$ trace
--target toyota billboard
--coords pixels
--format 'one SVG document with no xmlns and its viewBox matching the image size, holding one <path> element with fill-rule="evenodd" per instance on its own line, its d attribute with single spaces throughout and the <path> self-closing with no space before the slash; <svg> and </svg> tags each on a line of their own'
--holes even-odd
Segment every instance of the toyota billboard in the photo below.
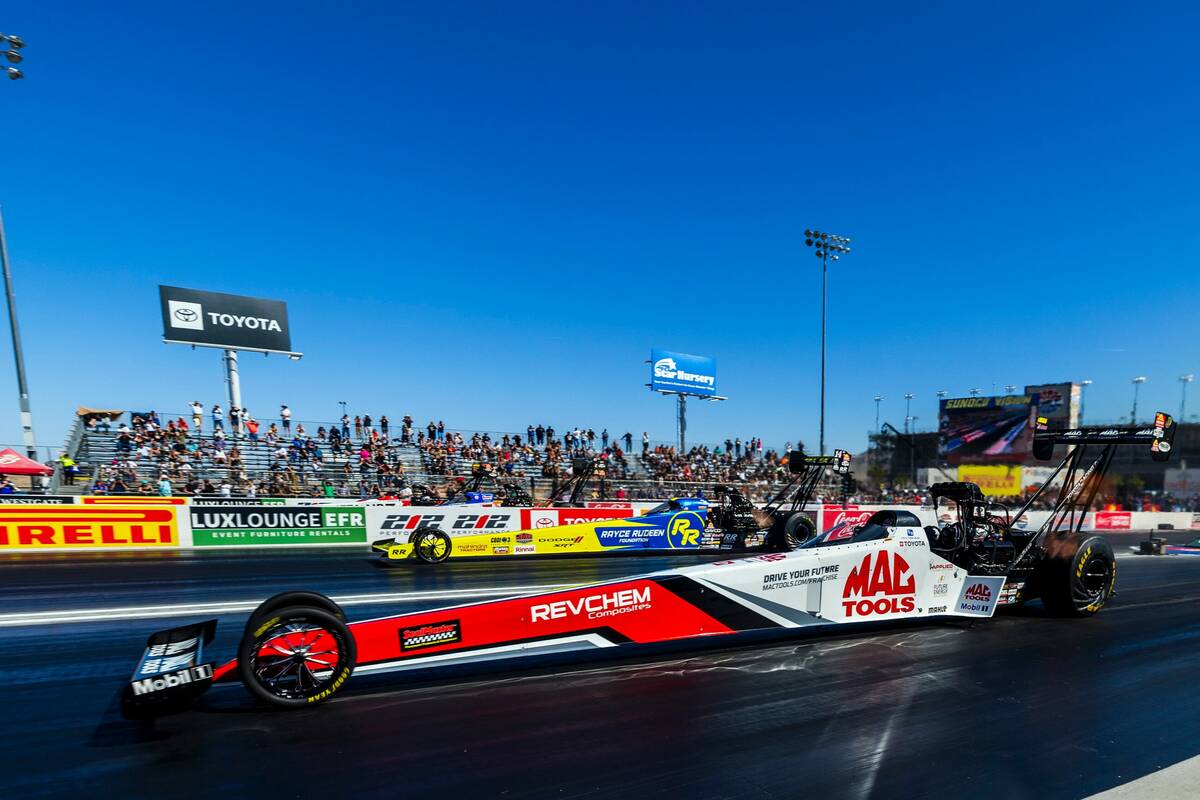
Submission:
<svg viewBox="0 0 1200 800">
<path fill-rule="evenodd" d="M 164 341 L 239 350 L 292 353 L 286 302 L 159 285 Z"/>
<path fill-rule="evenodd" d="M 655 348 L 651 353 L 652 370 L 650 388 L 654 391 L 688 394 L 706 397 L 716 396 L 716 373 L 715 360 L 711 358 L 667 351 Z"/>
</svg>

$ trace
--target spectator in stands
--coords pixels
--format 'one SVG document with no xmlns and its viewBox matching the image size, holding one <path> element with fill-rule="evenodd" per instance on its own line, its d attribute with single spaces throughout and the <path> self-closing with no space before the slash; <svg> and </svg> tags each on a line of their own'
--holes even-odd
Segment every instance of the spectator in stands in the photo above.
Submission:
<svg viewBox="0 0 1200 800">
<path fill-rule="evenodd" d="M 173 491 L 171 480 L 166 475 L 162 475 L 158 482 L 158 494 L 161 496 L 171 496 Z"/>
<path fill-rule="evenodd" d="M 0 475 L 0 494 L 12 494 L 16 493 L 16 487 L 8 476 L 4 475 Z"/>
<path fill-rule="evenodd" d="M 224 429 L 224 412 L 219 404 L 214 404 L 211 410 L 211 414 L 213 422 L 213 427 L 214 431 Z"/>
<path fill-rule="evenodd" d="M 440 440 L 444 440 L 445 436 L 445 426 L 443 421 L 439 420 L 437 424 L 437 438 Z"/>
<path fill-rule="evenodd" d="M 539 447 L 544 446 L 545 442 L 546 429 L 543 425 L 539 424 L 535 430 L 536 438 L 536 442 Z"/>
<path fill-rule="evenodd" d="M 740 458 L 742 450 L 742 442 L 739 436 L 734 442 L 734 452 L 735 458 Z"/>
<path fill-rule="evenodd" d="M 386 415 L 382 415 L 380 418 L 379 423 L 382 436 L 386 442 L 389 437 L 389 421 Z"/>
<path fill-rule="evenodd" d="M 602 449 L 607 449 L 608 447 L 609 434 L 606 427 L 604 428 L 601 433 Z"/>
<path fill-rule="evenodd" d="M 203 413 L 203 407 L 199 401 L 191 401 L 190 408 L 192 416 L 192 426 L 198 435 L 201 434 Z"/>
<path fill-rule="evenodd" d="M 229 412 L 229 417 L 231 430 L 235 436 L 240 438 L 241 434 L 241 409 L 236 406 L 231 406 Z"/>
<path fill-rule="evenodd" d="M 361 440 L 363 436 L 363 431 L 362 418 L 359 414 L 354 417 L 354 435 L 356 440 Z"/>
<path fill-rule="evenodd" d="M 367 414 L 363 416 L 363 426 L 364 434 L 369 438 L 373 432 L 372 425 L 372 420 L 371 415 Z"/>
<path fill-rule="evenodd" d="M 75 484 L 76 475 L 78 474 L 78 467 L 74 459 L 65 453 L 59 458 L 64 483 L 69 486 Z"/>
<path fill-rule="evenodd" d="M 292 413 L 288 406 L 285 404 L 280 406 L 280 415 L 282 426 L 284 433 L 290 433 L 291 429 L 291 419 Z"/>
<path fill-rule="evenodd" d="M 642 435 L 642 453 L 644 459 L 649 451 L 649 444 L 650 440 L 648 432 L 644 431 Z"/>
<path fill-rule="evenodd" d="M 255 419 L 251 417 L 246 421 L 246 428 L 250 444 L 257 444 L 258 440 L 259 422 Z"/>
</svg>

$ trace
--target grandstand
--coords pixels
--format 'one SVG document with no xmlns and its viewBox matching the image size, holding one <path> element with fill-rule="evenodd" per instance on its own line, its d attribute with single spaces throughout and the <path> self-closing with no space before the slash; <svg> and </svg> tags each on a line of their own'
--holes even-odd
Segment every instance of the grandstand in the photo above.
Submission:
<svg viewBox="0 0 1200 800">
<path fill-rule="evenodd" d="M 244 426 L 223 422 L 219 432 L 205 419 L 198 433 L 191 415 L 115 412 L 81 413 L 63 451 L 77 464 L 78 481 L 58 470 L 51 491 L 72 492 L 252 496 L 332 496 L 356 498 L 402 495 L 415 484 L 437 487 L 479 472 L 524 482 L 536 498 L 544 499 L 572 473 L 572 461 L 578 457 L 595 458 L 600 462 L 588 499 L 641 499 L 702 492 L 716 483 L 735 482 L 760 499 L 786 481 L 786 470 L 775 451 L 761 451 L 761 440 L 728 440 L 724 448 L 699 446 L 680 456 L 672 446 L 644 441 L 642 452 L 626 453 L 622 445 L 633 437 L 606 440 L 589 429 L 573 428 L 559 435 L 549 426 L 532 443 L 528 434 L 447 430 L 441 425 L 416 430 L 407 416 L 398 436 L 385 436 L 375 427 L 326 422 L 296 422 L 288 432 L 282 420 L 260 421 L 254 438 Z"/>
</svg>

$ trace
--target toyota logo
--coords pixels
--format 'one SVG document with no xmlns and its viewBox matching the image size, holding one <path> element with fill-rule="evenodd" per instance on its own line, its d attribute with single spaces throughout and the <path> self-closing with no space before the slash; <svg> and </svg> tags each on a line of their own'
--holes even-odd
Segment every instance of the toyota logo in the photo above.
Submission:
<svg viewBox="0 0 1200 800">
<path fill-rule="evenodd" d="M 180 308 L 175 310 L 174 315 L 176 318 L 184 322 L 194 322 L 198 317 L 197 312 L 189 308 Z"/>
</svg>

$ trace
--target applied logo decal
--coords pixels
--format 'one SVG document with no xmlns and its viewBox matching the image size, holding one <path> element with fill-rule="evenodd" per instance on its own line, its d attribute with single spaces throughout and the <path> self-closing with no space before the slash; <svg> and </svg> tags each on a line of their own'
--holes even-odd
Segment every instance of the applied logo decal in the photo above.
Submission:
<svg viewBox="0 0 1200 800">
<path fill-rule="evenodd" d="M 204 330 L 203 311 L 201 304 L 197 303 L 173 300 L 168 300 L 168 310 L 171 327 L 195 330 Z"/>
<path fill-rule="evenodd" d="M 570 598 L 564 600 L 530 606 L 530 622 L 547 621 L 575 616 L 584 616 L 588 619 L 604 618 L 651 608 L 652 602 L 650 585 Z"/>
<path fill-rule="evenodd" d="M 681 512 L 673 517 L 668 524 L 667 535 L 669 546 L 676 549 L 693 548 L 700 547 L 700 536 L 704 529 L 703 522 L 698 514 L 691 512 Z"/>
<path fill-rule="evenodd" d="M 407 651 L 432 647 L 461 642 L 462 639 L 460 621 L 456 619 L 430 623 L 411 628 L 401 628 L 400 633 L 400 647 L 402 651 Z"/>
<path fill-rule="evenodd" d="M 846 616 L 851 618 L 911 612 L 915 610 L 915 578 L 909 564 L 899 554 L 881 551 L 865 556 L 860 564 L 852 569 L 846 581 L 843 591 L 843 606 Z"/>
</svg>

